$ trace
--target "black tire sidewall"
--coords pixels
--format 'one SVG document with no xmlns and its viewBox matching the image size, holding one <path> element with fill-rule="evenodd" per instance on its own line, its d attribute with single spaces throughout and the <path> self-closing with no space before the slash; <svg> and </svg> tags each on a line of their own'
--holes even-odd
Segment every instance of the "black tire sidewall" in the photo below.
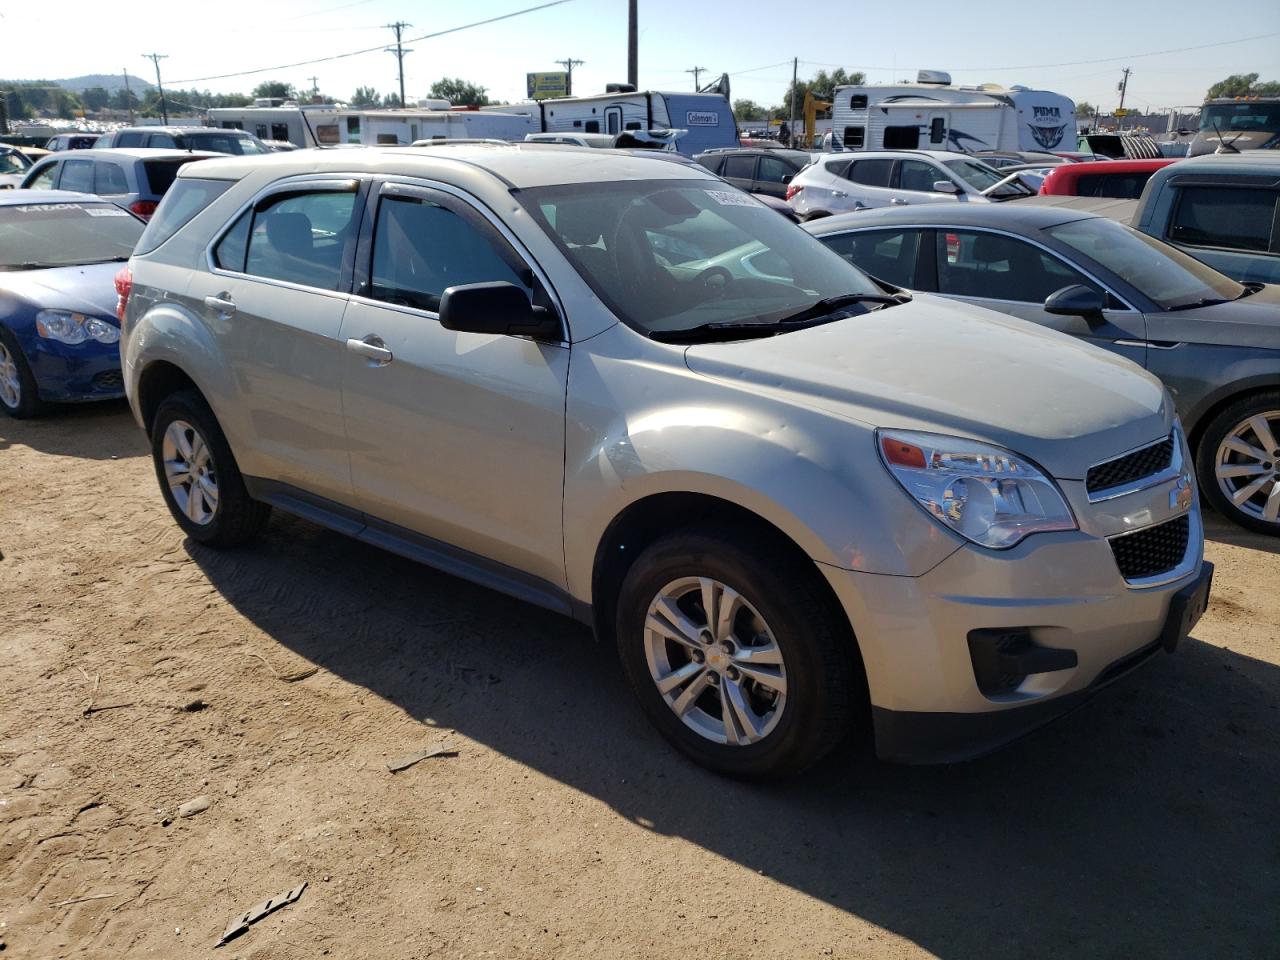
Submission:
<svg viewBox="0 0 1280 960">
<path fill-rule="evenodd" d="M 629 571 L 619 596 L 616 632 L 621 660 L 629 682 L 647 716 L 668 740 L 697 762 L 725 774 L 756 780 L 792 775 L 807 766 L 833 746 L 827 733 L 833 711 L 848 721 L 847 701 L 853 696 L 846 663 L 840 663 L 833 679 L 830 649 L 839 640 L 827 606 L 803 575 L 786 569 L 772 570 L 736 542 L 707 535 L 687 534 L 665 538 L 646 550 Z M 713 743 L 687 727 L 662 698 L 651 677 L 644 650 L 644 624 L 651 601 L 670 582 L 688 576 L 713 577 L 740 592 L 768 624 L 782 652 L 787 681 L 787 703 L 775 729 L 758 743 L 736 747 Z M 831 681 L 844 686 L 834 698 Z"/>
<path fill-rule="evenodd" d="M 1230 405 L 1212 419 L 1201 434 L 1195 455 L 1197 477 L 1202 495 L 1218 513 L 1235 524 L 1257 532 L 1280 537 L 1280 526 L 1245 514 L 1231 502 L 1219 488 L 1215 471 L 1217 450 L 1225 437 L 1246 419 L 1261 412 L 1280 409 L 1280 391 L 1269 391 L 1245 398 Z"/>
<path fill-rule="evenodd" d="M 15 419 L 26 419 L 34 416 L 40 411 L 42 404 L 39 398 L 38 388 L 24 353 L 14 333 L 5 326 L 0 325 L 0 340 L 13 358 L 17 368 L 21 393 L 17 408 L 11 407 L 0 400 L 0 411 Z"/>
</svg>

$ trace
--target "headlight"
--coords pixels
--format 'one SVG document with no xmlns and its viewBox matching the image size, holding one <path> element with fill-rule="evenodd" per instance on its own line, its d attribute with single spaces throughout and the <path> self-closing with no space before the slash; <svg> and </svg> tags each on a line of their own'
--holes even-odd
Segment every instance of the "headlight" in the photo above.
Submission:
<svg viewBox="0 0 1280 960">
<path fill-rule="evenodd" d="M 1008 450 L 967 439 L 910 431 L 877 431 L 877 437 L 883 462 L 908 493 L 933 517 L 966 538 L 990 549 L 1010 548 L 1032 533 L 1076 529 L 1075 518 L 1056 484 L 1029 461 Z"/>
<path fill-rule="evenodd" d="M 90 339 L 106 344 L 117 343 L 120 338 L 120 331 L 118 327 L 102 319 L 64 310 L 42 310 L 36 314 L 37 332 L 43 337 L 72 345 L 80 344 Z"/>
</svg>

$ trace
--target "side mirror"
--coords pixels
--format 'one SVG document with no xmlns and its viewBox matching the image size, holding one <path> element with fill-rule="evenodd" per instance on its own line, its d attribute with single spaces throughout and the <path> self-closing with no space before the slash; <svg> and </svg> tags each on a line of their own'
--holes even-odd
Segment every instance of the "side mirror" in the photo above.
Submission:
<svg viewBox="0 0 1280 960">
<path fill-rule="evenodd" d="M 954 181 L 948 180 L 938 180 L 933 183 L 932 191 L 938 193 L 953 194 L 957 194 L 961 191 L 959 187 Z"/>
<path fill-rule="evenodd" d="M 560 324 L 555 314 L 545 308 L 532 306 L 526 292 L 513 284 L 505 281 L 468 284 L 448 287 L 442 295 L 439 312 L 441 326 L 448 330 L 485 334 L 524 336 L 545 340 L 560 339 Z"/>
<path fill-rule="evenodd" d="M 1102 295 L 1092 288 L 1084 285 L 1071 285 L 1053 293 L 1044 301 L 1044 309 L 1047 313 L 1065 316 L 1080 316 L 1093 325 L 1101 323 L 1104 318 L 1103 312 L 1104 302 Z"/>
</svg>

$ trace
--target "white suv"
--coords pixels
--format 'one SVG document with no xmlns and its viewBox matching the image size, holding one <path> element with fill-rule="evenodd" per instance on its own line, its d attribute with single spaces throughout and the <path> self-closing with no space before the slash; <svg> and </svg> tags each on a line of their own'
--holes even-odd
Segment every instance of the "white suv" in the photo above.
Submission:
<svg viewBox="0 0 1280 960">
<path fill-rule="evenodd" d="M 794 177 L 785 196 L 801 220 L 809 220 L 838 213 L 878 207 L 925 203 L 964 201 L 992 202 L 1031 196 L 1035 191 L 1015 177 L 1003 173 L 975 158 L 953 152 L 905 150 L 826 154 Z"/>
</svg>

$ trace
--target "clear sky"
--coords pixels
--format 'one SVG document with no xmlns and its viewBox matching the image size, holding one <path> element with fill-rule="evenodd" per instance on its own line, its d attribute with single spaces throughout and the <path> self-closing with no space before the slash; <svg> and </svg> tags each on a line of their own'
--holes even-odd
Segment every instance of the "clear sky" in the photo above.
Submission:
<svg viewBox="0 0 1280 960">
<path fill-rule="evenodd" d="M 974 5 L 918 0 L 907 7 L 892 3 L 780 3 L 775 0 L 640 0 L 640 82 L 643 89 L 692 89 L 691 67 L 705 67 L 702 83 L 724 71 L 732 75 L 733 97 L 748 97 L 767 106 L 779 103 L 790 78 L 790 58 L 799 56 L 801 77 L 835 65 L 865 71 L 873 83 L 911 78 L 919 68 L 949 70 L 957 83 L 999 82 L 1047 88 L 1106 108 L 1115 106 L 1122 67 L 1132 67 L 1127 105 L 1141 109 L 1198 104 L 1209 84 L 1232 73 L 1259 72 L 1264 80 L 1280 80 L 1280 3 L 1275 0 L 1145 0 L 1081 0 Z M 392 38 L 383 25 L 399 19 L 413 23 L 405 37 L 415 37 L 533 6 L 541 0 L 475 0 L 449 4 L 416 0 L 218 0 L 190 3 L 163 0 L 28 2 L 0 6 L 0 76 L 25 79 L 123 71 L 155 79 L 145 53 L 160 52 L 166 85 L 246 92 L 263 79 L 281 79 L 309 89 L 314 74 L 322 91 L 344 99 L 363 84 L 388 93 L 396 88 L 395 58 L 381 50 L 335 61 L 218 80 L 198 78 L 301 61 L 379 45 Z M 497 100 L 523 99 L 525 72 L 560 69 L 554 61 L 570 57 L 586 62 L 575 71 L 575 93 L 600 92 L 607 81 L 626 79 L 626 0 L 572 0 L 559 6 L 447 36 L 415 42 L 405 61 L 408 97 L 425 97 L 433 81 L 447 74 L 483 84 Z M 1245 38 L 1259 39 L 1191 51 L 1145 54 Z"/>
</svg>

